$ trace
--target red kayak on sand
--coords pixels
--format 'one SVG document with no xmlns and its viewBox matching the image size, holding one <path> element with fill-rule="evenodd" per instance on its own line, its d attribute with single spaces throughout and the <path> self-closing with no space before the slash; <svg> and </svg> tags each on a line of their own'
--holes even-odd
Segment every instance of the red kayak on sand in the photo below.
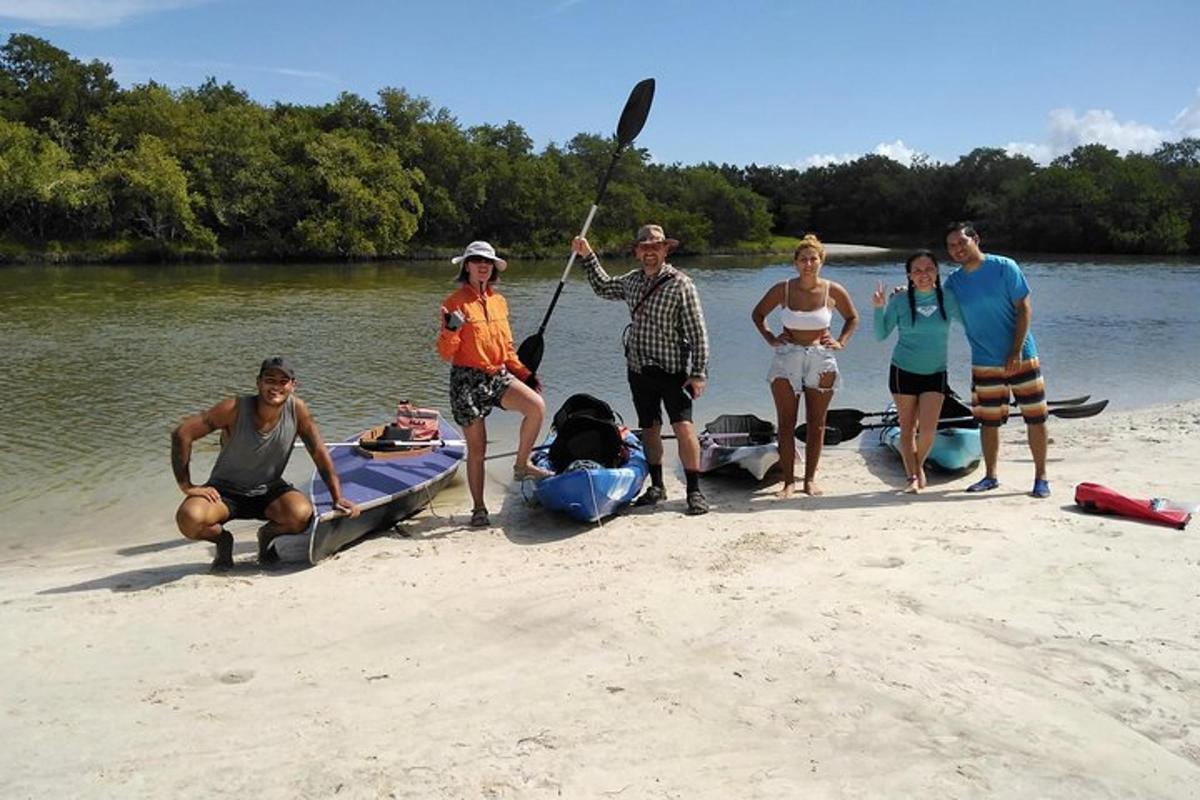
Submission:
<svg viewBox="0 0 1200 800">
<path fill-rule="evenodd" d="M 1190 511 L 1160 498 L 1147 499 L 1131 498 L 1098 484 L 1087 482 L 1076 485 L 1075 502 L 1086 512 L 1113 514 L 1168 525 L 1183 530 L 1193 515 Z"/>
</svg>

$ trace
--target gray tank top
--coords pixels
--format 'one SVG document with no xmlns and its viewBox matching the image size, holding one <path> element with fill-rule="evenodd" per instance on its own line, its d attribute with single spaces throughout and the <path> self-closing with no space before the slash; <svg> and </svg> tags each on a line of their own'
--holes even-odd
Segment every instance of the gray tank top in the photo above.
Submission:
<svg viewBox="0 0 1200 800">
<path fill-rule="evenodd" d="M 297 430 L 294 397 L 287 398 L 280 418 L 274 428 L 265 433 L 259 433 L 255 425 L 256 395 L 246 395 L 238 397 L 238 415 L 230 435 L 222 447 L 209 479 L 208 484 L 242 495 L 253 496 L 265 494 L 273 484 L 279 483 L 292 452 Z"/>
</svg>

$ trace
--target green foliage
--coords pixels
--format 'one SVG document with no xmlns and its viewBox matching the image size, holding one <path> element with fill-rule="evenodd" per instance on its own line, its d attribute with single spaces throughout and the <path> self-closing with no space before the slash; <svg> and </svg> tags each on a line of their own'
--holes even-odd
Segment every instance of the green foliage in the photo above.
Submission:
<svg viewBox="0 0 1200 800">
<path fill-rule="evenodd" d="M 399 253 L 416 230 L 421 204 L 416 188 L 420 177 L 403 166 L 395 152 L 369 142 L 364 134 L 358 131 L 336 130 L 321 134 L 305 148 L 313 183 L 310 189 L 312 202 L 307 214 L 296 224 L 295 230 L 301 250 L 319 255 L 334 254 L 347 257 L 362 257 Z"/>
<path fill-rule="evenodd" d="M 173 251 L 173 245 L 200 252 L 216 252 L 216 236 L 197 221 L 188 189 L 187 177 L 179 163 L 169 152 L 167 144 L 156 136 L 143 134 L 138 139 L 134 148 L 118 155 L 106 169 L 102 180 L 118 211 L 114 221 L 121 231 L 128 231 L 159 246 L 165 254 Z"/>
<path fill-rule="evenodd" d="M 102 110 L 116 98 L 119 90 L 108 65 L 95 61 L 85 64 L 70 57 L 68 53 L 39 38 L 24 34 L 13 34 L 0 49 L 0 117 L 22 123 L 43 133 L 57 132 L 62 136 L 61 145 L 70 146 L 79 132 L 85 127 L 88 116 Z"/>
<path fill-rule="evenodd" d="M 448 110 L 402 88 L 385 87 L 373 101 L 348 92 L 321 106 L 261 105 L 233 85 L 210 78 L 197 87 L 174 90 L 153 82 L 121 90 L 106 63 L 82 63 L 40 38 L 14 33 L 0 49 L 0 237 L 8 248 L 25 248 L 55 258 L 90 252 L 101 258 L 218 256 L 368 258 L 458 246 L 481 237 L 514 254 L 562 253 L 586 214 L 613 156 L 613 138 L 586 132 L 537 152 L 529 134 L 515 121 L 464 128 Z M 1165 144 L 1151 156 L 1127 155 L 1096 145 L 1083 146 L 1046 167 L 996 148 L 979 148 L 948 165 L 919 156 L 908 166 L 878 155 L 804 171 L 780 166 L 654 164 L 645 149 L 628 149 L 617 163 L 589 237 L 599 250 L 625 251 L 637 225 L 656 220 L 689 251 L 783 249 L 792 238 L 813 231 L 826 239 L 936 245 L 947 220 L 969 218 L 978 222 L 992 244 L 1051 251 L 1146 253 L 1200 252 L 1200 139 Z"/>
</svg>

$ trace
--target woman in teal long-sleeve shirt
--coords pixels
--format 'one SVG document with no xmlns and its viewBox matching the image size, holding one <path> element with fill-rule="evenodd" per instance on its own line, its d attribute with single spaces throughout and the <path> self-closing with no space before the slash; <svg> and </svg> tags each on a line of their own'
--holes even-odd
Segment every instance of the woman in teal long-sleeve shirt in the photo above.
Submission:
<svg viewBox="0 0 1200 800">
<path fill-rule="evenodd" d="M 941 286 L 937 260 L 930 251 L 922 250 L 909 257 L 906 263 L 909 289 L 886 298 L 884 284 L 881 280 L 873 296 L 875 338 L 880 341 L 886 340 L 893 330 L 898 330 L 898 341 L 893 351 L 889 373 L 889 388 L 895 401 L 900 427 L 900 449 L 907 475 L 906 492 L 916 493 L 926 486 L 924 463 L 933 444 L 947 386 L 947 342 L 950 320 L 962 320 L 953 292 Z"/>
</svg>

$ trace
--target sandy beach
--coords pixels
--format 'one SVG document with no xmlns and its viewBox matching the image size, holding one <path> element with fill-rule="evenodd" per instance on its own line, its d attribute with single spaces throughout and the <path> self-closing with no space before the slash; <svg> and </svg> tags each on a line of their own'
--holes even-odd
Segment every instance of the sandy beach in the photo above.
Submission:
<svg viewBox="0 0 1200 800">
<path fill-rule="evenodd" d="M 243 526 L 231 575 L 208 575 L 211 548 L 182 542 L 167 528 L 140 547 L 15 555 L 0 566 L 0 671 L 5 677 L 0 793 L 5 798 L 165 797 L 548 798 L 1196 798 L 1200 793 L 1200 520 L 1184 531 L 1078 512 L 1072 487 L 1088 479 L 1134 495 L 1200 501 L 1200 401 L 1078 420 L 1050 420 L 1052 499 L 1028 498 L 1033 473 L 1020 424 L 1004 430 L 998 492 L 964 495 L 969 476 L 939 481 L 918 498 L 897 494 L 903 471 L 887 451 L 846 445 L 826 451 L 821 468 L 826 497 L 775 500 L 772 487 L 737 481 L 706 482 L 715 512 L 696 520 L 683 515 L 681 477 L 671 455 L 666 508 L 628 513 L 597 527 L 578 525 L 526 505 L 516 487 L 488 486 L 497 527 L 484 533 L 465 528 L 467 504 L 444 499 L 393 534 L 369 539 L 316 568 L 259 569 Z"/>
</svg>

